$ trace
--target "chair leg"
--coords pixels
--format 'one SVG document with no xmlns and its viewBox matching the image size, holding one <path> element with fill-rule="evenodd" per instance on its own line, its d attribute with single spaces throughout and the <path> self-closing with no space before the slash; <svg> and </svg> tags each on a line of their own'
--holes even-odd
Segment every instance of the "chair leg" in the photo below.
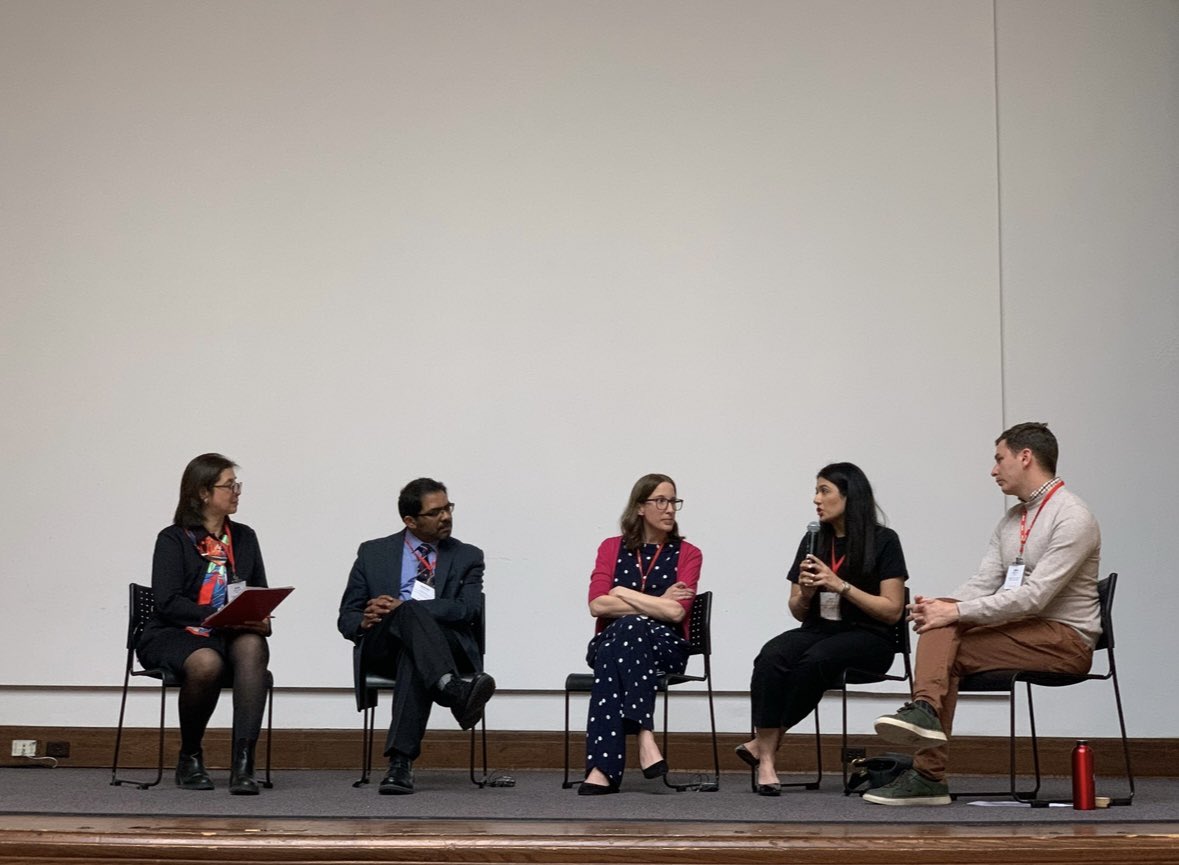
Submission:
<svg viewBox="0 0 1179 865">
<path fill-rule="evenodd" d="M 131 779 L 112 778 L 111 785 L 118 786 L 125 784 L 131 785 L 141 790 L 145 790 L 155 786 L 161 782 L 163 775 L 164 743 L 165 702 L 167 687 L 161 679 L 160 692 L 160 709 L 159 718 L 157 774 L 154 780 L 149 782 Z M 112 770 L 112 777 L 114 775 L 117 768 L 118 756 L 123 723 L 123 711 L 121 708 L 119 731 L 117 735 L 115 765 Z M 126 689 L 123 698 L 125 707 L 126 695 Z"/>
<path fill-rule="evenodd" d="M 814 738 L 817 768 L 817 772 L 815 780 L 811 781 L 781 783 L 781 787 L 798 787 L 810 790 L 816 790 L 820 788 L 823 773 L 822 762 L 822 754 L 821 735 L 819 713 L 818 707 L 813 711 L 815 727 L 815 734 Z"/>
<path fill-rule="evenodd" d="M 668 756 L 668 738 L 669 724 L 668 703 L 670 691 L 670 687 L 665 687 L 663 694 L 663 718 L 662 741 L 662 750 L 665 761 Z M 679 785 L 671 782 L 666 774 L 663 777 L 663 782 L 665 786 L 681 791 L 688 789 L 687 785 Z"/>
<path fill-rule="evenodd" d="M 666 787 L 682 792 L 690 790 L 700 792 L 716 792 L 719 788 L 719 752 L 716 740 L 711 688 L 709 688 L 711 727 L 713 735 L 713 751 L 716 774 L 712 780 L 701 780 L 679 783 L 670 780 L 670 773 L 663 776 L 663 782 Z M 670 686 L 664 689 L 664 702 L 662 744 L 664 760 L 668 758 L 669 744 L 668 738 L 669 732 L 669 718 L 668 709 Z"/>
<path fill-rule="evenodd" d="M 473 726 L 470 732 L 469 773 L 471 782 L 481 789 L 488 784 L 487 750 L 486 718 L 485 713 L 480 720 L 480 727 L 482 743 L 482 774 L 480 778 L 476 778 L 475 767 L 476 735 L 476 731 Z"/>
<path fill-rule="evenodd" d="M 570 780 L 569 776 L 570 770 L 570 692 L 566 689 L 564 701 L 564 774 L 562 784 L 562 789 L 568 789 L 574 786 L 574 782 Z"/>
<path fill-rule="evenodd" d="M 721 776 L 719 762 L 719 749 L 718 745 L 714 704 L 714 697 L 710 675 L 707 682 L 712 749 L 714 761 L 714 782 L 710 785 L 702 785 L 700 789 L 704 792 L 719 792 Z"/>
<path fill-rule="evenodd" d="M 1123 748 L 1123 752 L 1129 793 L 1128 797 L 1117 797 L 1111 799 L 1111 805 L 1120 806 L 1128 806 L 1132 804 L 1135 794 L 1135 787 L 1123 709 L 1112 647 L 1109 652 L 1110 676 L 1113 686 Z"/>
<path fill-rule="evenodd" d="M 842 684 L 842 730 L 840 758 L 843 788 L 843 792 L 845 796 L 849 795 L 848 786 L 848 752 L 849 748 L 848 741 L 847 696 L 846 679 Z"/>
<path fill-rule="evenodd" d="M 1031 682 L 1026 682 L 1026 691 L 1029 709 L 1029 721 L 1031 738 L 1035 786 L 1032 790 L 1021 794 L 1015 794 L 1015 798 L 1023 800 L 1034 799 L 1038 794 L 1041 787 L 1041 768 L 1038 747 L 1038 737 L 1036 727 L 1032 689 Z M 1012 738 L 1014 743 L 1014 732 Z"/>
<path fill-rule="evenodd" d="M 259 785 L 266 789 L 273 789 L 273 783 L 271 775 L 272 763 L 273 721 L 273 680 L 271 677 L 268 682 L 267 695 L 267 725 L 266 748 L 266 765 L 265 778 Z"/>
<path fill-rule="evenodd" d="M 112 761 L 111 778 L 110 785 L 119 787 L 123 782 L 117 778 L 119 759 L 124 722 L 130 675 L 130 665 L 128 665 L 123 688 L 114 751 Z"/>
<path fill-rule="evenodd" d="M 362 772 L 361 777 L 351 785 L 355 788 L 365 786 L 369 783 L 372 764 L 372 750 L 375 733 L 375 706 L 367 706 L 362 711 L 362 745 L 361 766 Z"/>
<path fill-rule="evenodd" d="M 1031 686 L 1031 682 L 1024 682 L 1027 692 L 1035 787 L 1031 790 L 1021 791 L 1017 789 L 1017 773 L 1016 769 L 1017 747 L 1016 724 L 1018 679 L 1013 676 L 1009 691 L 1009 784 L 1006 790 L 975 792 L 951 792 L 951 799 L 956 801 L 960 798 L 990 798 L 999 797 L 1008 798 L 1037 807 L 1047 806 L 1051 800 L 1036 799 L 1041 785 L 1041 774 Z"/>
</svg>

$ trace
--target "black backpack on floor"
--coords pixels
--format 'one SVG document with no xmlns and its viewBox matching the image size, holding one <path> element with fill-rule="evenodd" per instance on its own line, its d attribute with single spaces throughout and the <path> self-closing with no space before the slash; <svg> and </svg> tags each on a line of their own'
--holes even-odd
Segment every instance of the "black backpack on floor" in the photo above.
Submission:
<svg viewBox="0 0 1179 865">
<path fill-rule="evenodd" d="M 851 771 L 844 792 L 845 796 L 854 793 L 863 794 L 866 790 L 878 788 L 887 785 L 913 766 L 913 761 L 910 755 L 895 753 L 886 753 L 880 755 L 858 758 L 849 763 Z"/>
</svg>

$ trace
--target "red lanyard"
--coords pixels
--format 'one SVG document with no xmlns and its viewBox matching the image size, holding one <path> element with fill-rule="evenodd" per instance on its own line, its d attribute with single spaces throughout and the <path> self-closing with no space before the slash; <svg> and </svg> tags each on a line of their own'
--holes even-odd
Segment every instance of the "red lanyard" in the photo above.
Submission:
<svg viewBox="0 0 1179 865">
<path fill-rule="evenodd" d="M 407 538 L 404 541 L 406 548 L 410 550 L 421 565 L 425 568 L 431 579 L 433 578 L 437 562 L 431 563 L 428 559 L 424 557 L 414 548 L 410 547 Z"/>
<path fill-rule="evenodd" d="M 645 574 L 643 573 L 641 555 L 642 548 L 641 546 L 635 551 L 637 566 L 640 576 L 640 591 L 644 591 L 646 581 L 653 569 L 659 557 L 664 545 L 659 544 Z"/>
<path fill-rule="evenodd" d="M 1029 536 L 1043 508 L 1054 494 L 1065 484 L 1063 480 L 1057 484 L 1045 495 L 1034 516 L 1030 526 L 1026 525 L 1027 519 L 1027 509 L 1025 504 L 1022 510 L 1019 533 L 1020 538 L 1019 557 L 1022 558 L 1028 536 Z"/>
<path fill-rule="evenodd" d="M 839 571 L 843 564 L 846 558 L 846 553 L 837 560 L 835 557 L 835 540 L 833 536 L 832 540 L 831 557 L 831 568 L 832 572 L 838 575 Z"/>
</svg>

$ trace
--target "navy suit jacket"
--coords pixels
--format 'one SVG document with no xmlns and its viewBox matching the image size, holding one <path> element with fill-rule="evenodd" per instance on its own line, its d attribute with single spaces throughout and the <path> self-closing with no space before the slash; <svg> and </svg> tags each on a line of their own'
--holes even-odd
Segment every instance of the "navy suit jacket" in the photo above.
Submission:
<svg viewBox="0 0 1179 865">
<path fill-rule="evenodd" d="M 431 614 L 441 627 L 453 652 L 464 654 L 474 670 L 482 670 L 482 659 L 475 633 L 475 623 L 481 612 L 484 566 L 484 557 L 481 549 L 448 537 L 437 545 L 435 576 L 435 598 L 427 601 L 410 600 L 403 603 L 419 604 Z M 381 595 L 400 597 L 402 561 L 405 539 L 405 529 L 390 536 L 364 542 L 360 546 L 341 600 L 337 626 L 342 635 L 356 644 L 355 661 L 359 672 L 360 646 L 365 633 L 359 627 L 369 600 Z"/>
</svg>

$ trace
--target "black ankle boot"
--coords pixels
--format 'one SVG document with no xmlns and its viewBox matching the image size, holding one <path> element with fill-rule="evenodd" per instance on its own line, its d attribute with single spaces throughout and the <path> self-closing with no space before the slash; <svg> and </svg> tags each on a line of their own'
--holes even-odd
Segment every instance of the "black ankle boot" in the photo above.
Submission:
<svg viewBox="0 0 1179 865">
<path fill-rule="evenodd" d="M 199 750 L 192 754 L 180 753 L 176 769 L 176 782 L 178 787 L 189 790 L 213 790 L 214 786 L 203 764 L 203 752 Z"/>
<path fill-rule="evenodd" d="M 237 739 L 233 749 L 229 790 L 232 795 L 257 795 L 259 791 L 259 785 L 254 777 L 254 756 L 256 740 Z"/>
</svg>

